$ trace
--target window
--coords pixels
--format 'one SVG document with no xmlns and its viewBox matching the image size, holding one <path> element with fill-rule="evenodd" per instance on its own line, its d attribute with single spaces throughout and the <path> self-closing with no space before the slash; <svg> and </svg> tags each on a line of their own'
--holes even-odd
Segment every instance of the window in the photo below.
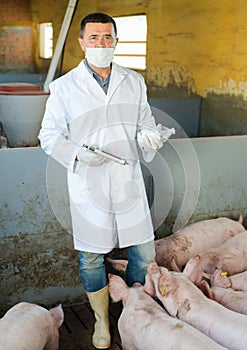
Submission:
<svg viewBox="0 0 247 350">
<path fill-rule="evenodd" d="M 117 26 L 119 42 L 118 43 L 114 55 L 114 61 L 119 64 L 130 68 L 146 70 L 146 44 L 147 28 L 146 15 L 134 15 L 132 16 L 118 17 L 114 17 Z"/>
<path fill-rule="evenodd" d="M 48 22 L 44 23 L 40 23 L 39 28 L 39 54 L 41 58 L 49 59 L 52 57 L 53 51 L 53 27 L 51 22 Z"/>
</svg>

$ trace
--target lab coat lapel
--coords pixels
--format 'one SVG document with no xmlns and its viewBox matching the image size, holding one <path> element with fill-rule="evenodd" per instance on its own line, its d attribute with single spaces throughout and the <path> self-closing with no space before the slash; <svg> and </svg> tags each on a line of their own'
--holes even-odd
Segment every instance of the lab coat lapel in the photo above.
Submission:
<svg viewBox="0 0 247 350">
<path fill-rule="evenodd" d="M 78 68 L 77 77 L 80 83 L 78 84 L 85 84 L 87 89 L 94 97 L 94 95 L 98 97 L 97 98 L 101 100 L 102 98 L 105 102 L 106 98 L 106 96 L 103 90 L 94 77 L 90 74 L 85 65 L 83 61 L 79 64 Z"/>
<path fill-rule="evenodd" d="M 123 70 L 121 66 L 119 66 L 113 62 L 112 64 L 112 68 L 110 82 L 108 91 L 107 96 L 108 104 L 109 102 L 116 91 L 124 79 L 126 79 L 126 78 L 128 74 L 125 70 Z"/>
<path fill-rule="evenodd" d="M 128 75 L 128 74 L 122 67 L 118 65 L 113 62 L 112 64 L 112 68 L 109 87 L 108 90 L 107 95 L 105 94 L 103 90 L 95 80 L 92 75 L 88 72 L 83 61 L 79 64 L 78 69 L 78 79 L 83 81 L 81 82 L 85 84 L 86 84 L 87 88 L 92 91 L 92 95 L 97 95 L 98 98 L 103 98 L 107 104 L 108 104 L 115 93 L 122 82 L 124 80 L 125 80 Z"/>
</svg>

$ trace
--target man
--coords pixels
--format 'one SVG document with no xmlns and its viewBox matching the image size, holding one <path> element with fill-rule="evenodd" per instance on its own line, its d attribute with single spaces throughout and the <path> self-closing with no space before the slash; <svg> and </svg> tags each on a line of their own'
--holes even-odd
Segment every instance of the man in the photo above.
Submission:
<svg viewBox="0 0 247 350">
<path fill-rule="evenodd" d="M 75 249 L 79 251 L 79 266 L 81 279 L 96 318 L 95 328 L 93 336 L 93 345 L 98 349 L 110 348 L 110 339 L 108 309 L 108 288 L 104 260 L 104 256 L 115 247 L 125 248 L 128 258 L 126 281 L 129 286 L 136 282 L 144 283 L 147 266 L 155 259 L 154 236 L 136 144 L 136 138 L 147 162 L 152 160 L 156 152 L 164 144 L 158 131 L 147 100 L 145 83 L 142 75 L 113 63 L 114 51 L 118 41 L 115 21 L 108 14 L 94 13 L 85 17 L 81 23 L 79 43 L 85 54 L 85 59 L 75 68 L 50 84 L 50 93 L 39 137 L 43 150 L 68 168 L 67 176 L 74 243 Z M 115 161 L 90 151 L 94 146 L 118 157 Z"/>
</svg>

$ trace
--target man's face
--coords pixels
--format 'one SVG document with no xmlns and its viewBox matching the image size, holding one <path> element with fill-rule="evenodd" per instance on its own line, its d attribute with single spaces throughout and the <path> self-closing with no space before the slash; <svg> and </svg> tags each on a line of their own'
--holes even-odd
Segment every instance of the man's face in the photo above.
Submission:
<svg viewBox="0 0 247 350">
<path fill-rule="evenodd" d="M 78 38 L 79 43 L 83 51 L 85 51 L 85 48 L 114 48 L 116 45 L 118 40 L 115 35 L 114 28 L 112 23 L 87 23 L 85 27 L 83 38 Z"/>
</svg>

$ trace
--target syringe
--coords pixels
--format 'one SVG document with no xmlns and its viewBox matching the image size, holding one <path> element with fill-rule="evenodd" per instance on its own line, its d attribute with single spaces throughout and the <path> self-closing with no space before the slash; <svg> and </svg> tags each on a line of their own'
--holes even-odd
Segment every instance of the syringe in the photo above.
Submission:
<svg viewBox="0 0 247 350">
<path fill-rule="evenodd" d="M 96 147 L 97 146 L 89 146 L 85 144 L 83 144 L 83 148 L 84 147 L 93 152 L 106 158 L 119 163 L 123 165 L 129 165 L 128 161 L 127 160 L 112 154 L 106 151 Z"/>
</svg>

